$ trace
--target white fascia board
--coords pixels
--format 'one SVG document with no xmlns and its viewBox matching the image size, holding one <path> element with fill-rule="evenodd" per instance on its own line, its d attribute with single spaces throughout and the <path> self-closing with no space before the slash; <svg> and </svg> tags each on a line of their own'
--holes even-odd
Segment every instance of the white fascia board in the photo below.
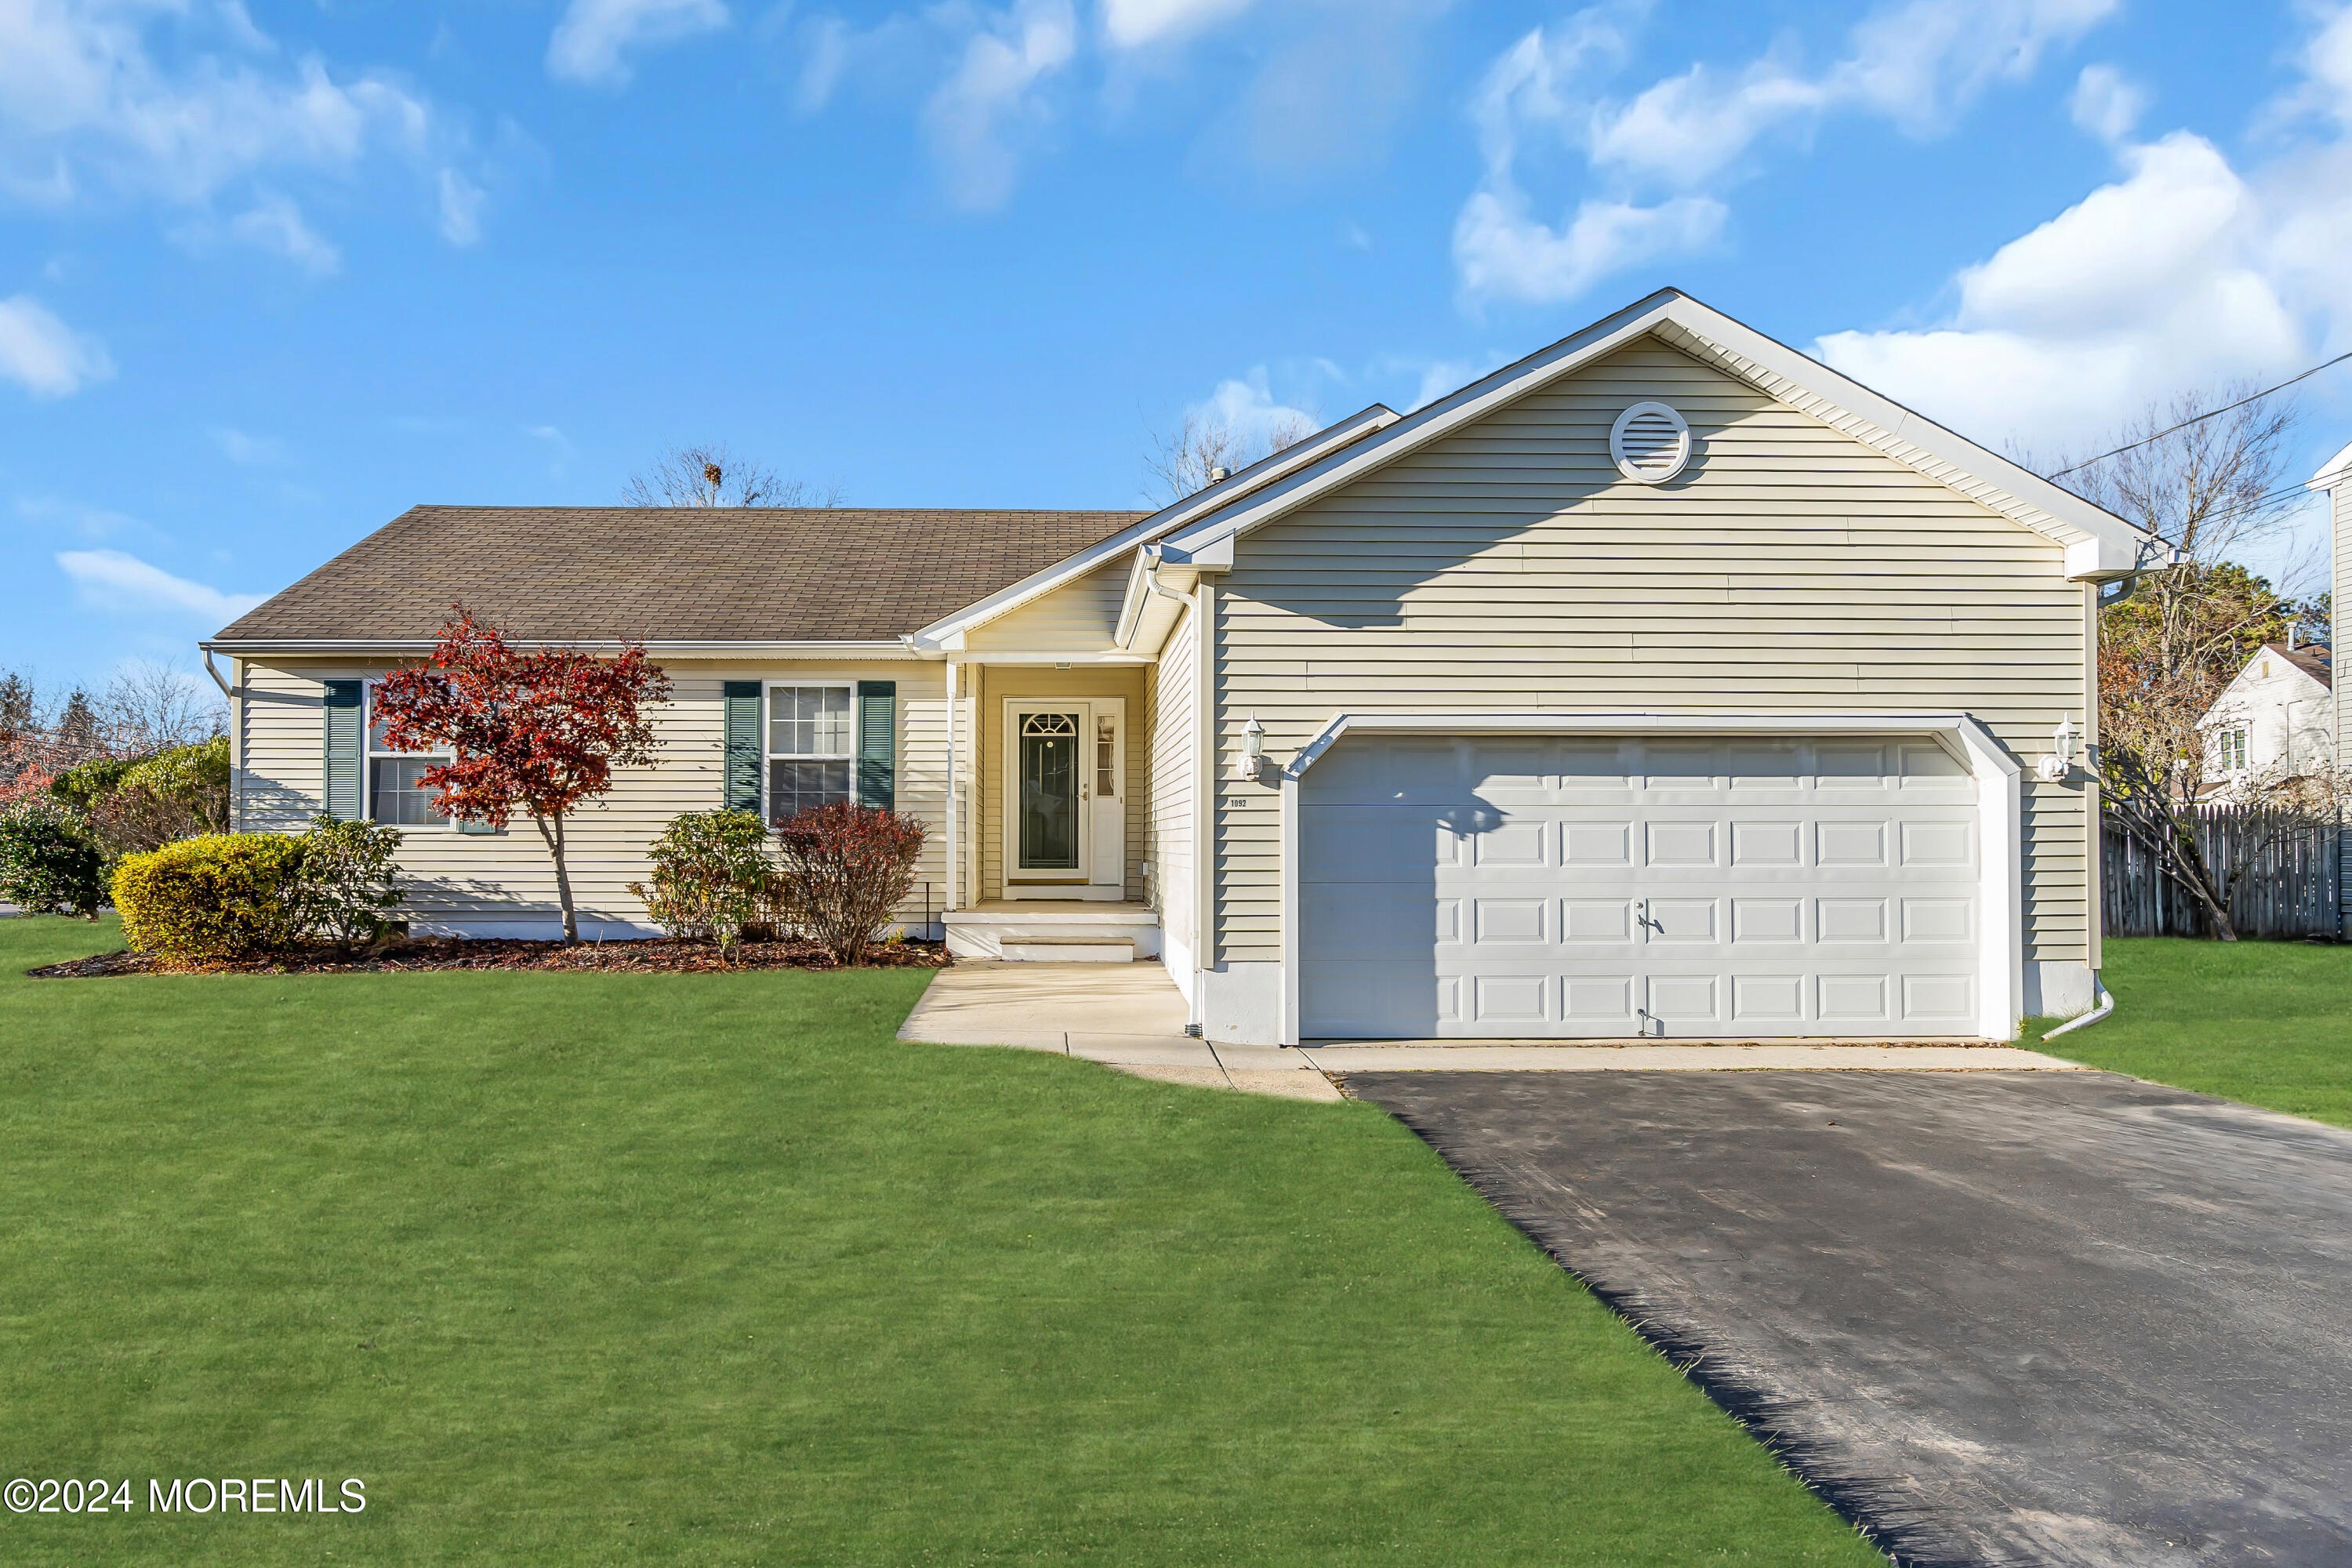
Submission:
<svg viewBox="0 0 2352 1568">
<path fill-rule="evenodd" d="M 894 639 L 765 641 L 646 640 L 641 646 L 648 652 L 676 657 L 819 658 L 839 660 L 912 659 L 938 657 L 915 648 L 904 638 Z M 197 644 L 202 651 L 222 651 L 242 658 L 269 655 L 396 657 L 431 652 L 438 644 L 438 638 L 400 639 L 211 639 Z M 591 652 L 618 651 L 625 645 L 617 639 L 547 640 L 517 637 L 517 647 L 558 647 Z"/>
<path fill-rule="evenodd" d="M 2352 480 L 2352 444 L 2348 444 L 2324 464 L 2305 485 L 2307 489 L 2327 493 Z"/>
<path fill-rule="evenodd" d="M 915 647 L 925 650 L 947 647 L 951 638 L 1004 615 L 1102 564 L 1118 554 L 1161 536 L 1394 423 L 1402 416 L 1377 403 L 1203 490 L 1135 522 L 1117 533 L 913 633 Z"/>
<path fill-rule="evenodd" d="M 1165 541 L 1171 555 L 1214 547 L 1356 479 L 1643 335 L 1654 332 L 1807 414 L 2060 544 L 2091 543 L 2092 549 L 2069 556 L 2069 576 L 2113 577 L 2170 563 L 2166 546 L 2127 522 L 1677 290 L 1666 289 L 1406 417 L 1360 445 L 1182 528 Z"/>
<path fill-rule="evenodd" d="M 1117 649 L 1088 652 L 1058 651 L 1014 652 L 979 650 L 948 656 L 948 662 L 962 665 L 1054 667 L 1140 666 L 1154 662 L 1150 657 Z"/>
</svg>

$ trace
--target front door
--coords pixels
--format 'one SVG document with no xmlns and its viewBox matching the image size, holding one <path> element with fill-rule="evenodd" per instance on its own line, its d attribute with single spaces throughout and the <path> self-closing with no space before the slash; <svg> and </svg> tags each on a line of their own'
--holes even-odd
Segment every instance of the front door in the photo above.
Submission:
<svg viewBox="0 0 2352 1568">
<path fill-rule="evenodd" d="M 1006 710 L 1006 898 L 1118 900 L 1123 896 L 1124 808 L 1123 701 L 1114 699 L 1060 701 L 1009 699 Z"/>
</svg>

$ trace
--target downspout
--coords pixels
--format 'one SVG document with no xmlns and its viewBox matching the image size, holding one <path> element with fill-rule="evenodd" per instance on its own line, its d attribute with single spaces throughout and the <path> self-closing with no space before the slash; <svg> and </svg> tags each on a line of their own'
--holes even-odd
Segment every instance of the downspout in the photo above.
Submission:
<svg viewBox="0 0 2352 1568">
<path fill-rule="evenodd" d="M 2072 1031 L 2098 1023 L 2112 1014 L 2116 1000 L 2095 973 L 2095 985 L 2097 1005 L 2091 1011 L 2070 1020 L 2046 1032 L 2042 1038 L 2044 1044 Z"/>
<path fill-rule="evenodd" d="M 200 648 L 205 668 L 226 699 L 234 701 L 239 693 L 221 675 L 215 663 L 212 649 L 206 646 Z"/>
<path fill-rule="evenodd" d="M 1143 550 L 1145 563 L 1145 580 L 1148 590 L 1188 608 L 1192 603 L 1191 596 L 1166 588 L 1159 580 L 1159 573 L 1164 563 L 1164 552 L 1160 545 L 1146 545 Z"/>
</svg>

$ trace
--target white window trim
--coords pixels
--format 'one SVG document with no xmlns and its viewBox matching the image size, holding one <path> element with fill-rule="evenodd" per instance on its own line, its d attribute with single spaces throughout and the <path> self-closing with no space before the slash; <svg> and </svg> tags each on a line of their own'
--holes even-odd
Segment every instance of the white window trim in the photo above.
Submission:
<svg viewBox="0 0 2352 1568">
<path fill-rule="evenodd" d="M 1299 942 L 1300 781 L 1303 773 L 1347 733 L 1733 734 L 1930 734 L 1969 770 L 1977 789 L 1980 833 L 1979 1031 L 1987 1040 L 2015 1040 L 2023 1014 L 2023 942 L 2021 769 L 1987 729 L 1969 714 L 1662 715 L 1654 712 L 1577 714 L 1466 711 L 1336 713 L 1275 777 L 1280 799 L 1281 1045 L 1300 1044 Z"/>
<path fill-rule="evenodd" d="M 846 762 L 850 768 L 848 791 L 845 798 L 854 804 L 859 798 L 857 772 L 859 728 L 856 679 L 830 677 L 787 677 L 761 679 L 760 722 L 761 755 L 760 789 L 761 821 L 774 826 L 772 793 L 772 763 L 779 761 Z M 780 753 L 772 751 L 772 692 L 778 689 L 830 688 L 843 689 L 848 694 L 848 750 L 843 753 Z"/>
<path fill-rule="evenodd" d="M 425 756 L 455 760 L 454 748 L 444 746 L 432 751 L 400 752 L 376 750 L 373 742 L 375 692 L 382 678 L 367 678 L 362 680 L 362 704 L 361 711 L 360 800 L 360 820 L 373 822 L 375 761 L 378 757 Z M 430 821 L 413 824 L 383 824 L 404 833 L 421 830 L 457 833 L 460 826 L 453 817 L 440 816 Z"/>
</svg>

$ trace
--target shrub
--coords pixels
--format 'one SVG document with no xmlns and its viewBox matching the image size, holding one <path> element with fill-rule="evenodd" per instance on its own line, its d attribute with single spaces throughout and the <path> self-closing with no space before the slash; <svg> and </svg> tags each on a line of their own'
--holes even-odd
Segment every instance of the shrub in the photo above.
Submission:
<svg viewBox="0 0 2352 1568">
<path fill-rule="evenodd" d="M 219 834 L 227 830 L 231 768 L 227 736 L 224 735 L 166 751 L 134 765 L 121 778 L 120 790 L 137 791 L 184 808 L 206 830 Z"/>
<path fill-rule="evenodd" d="M 0 896 L 34 913 L 73 913 L 93 920 L 106 895 L 107 856 L 82 814 L 61 800 L 36 796 L 18 800 L 0 810 Z"/>
<path fill-rule="evenodd" d="M 139 764 L 131 759 L 101 757 L 77 764 L 58 774 L 49 786 L 51 795 L 85 813 L 120 787 L 123 778 Z"/>
<path fill-rule="evenodd" d="M 289 944 L 299 937 L 302 839 L 282 833 L 200 836 L 123 858 L 114 872 L 112 892 L 131 947 L 174 963 L 195 963 L 249 957 Z"/>
<path fill-rule="evenodd" d="M 50 793 L 84 813 L 94 837 L 112 857 L 147 850 L 189 837 L 226 831 L 230 770 L 227 739 L 223 736 L 138 760 L 98 758 L 68 770 L 50 783 Z"/>
<path fill-rule="evenodd" d="M 843 803 L 805 811 L 777 826 L 785 891 L 803 929 L 841 964 L 856 964 L 911 890 L 926 832 L 921 824 L 887 810 Z"/>
<path fill-rule="evenodd" d="M 778 884 L 776 868 L 766 849 L 766 826 L 757 813 L 737 810 L 685 814 L 674 818 L 648 853 L 653 866 L 652 884 L 629 883 L 629 890 L 646 903 L 655 921 L 673 935 L 683 939 L 715 941 L 726 950 L 749 928 L 772 927 Z"/>
<path fill-rule="evenodd" d="M 371 942 L 383 937 L 389 926 L 388 912 L 400 905 L 395 857 L 403 837 L 397 830 L 369 821 L 349 821 L 321 816 L 301 838 L 301 858 L 292 897 L 294 918 L 300 930 L 345 943 Z"/>
</svg>

